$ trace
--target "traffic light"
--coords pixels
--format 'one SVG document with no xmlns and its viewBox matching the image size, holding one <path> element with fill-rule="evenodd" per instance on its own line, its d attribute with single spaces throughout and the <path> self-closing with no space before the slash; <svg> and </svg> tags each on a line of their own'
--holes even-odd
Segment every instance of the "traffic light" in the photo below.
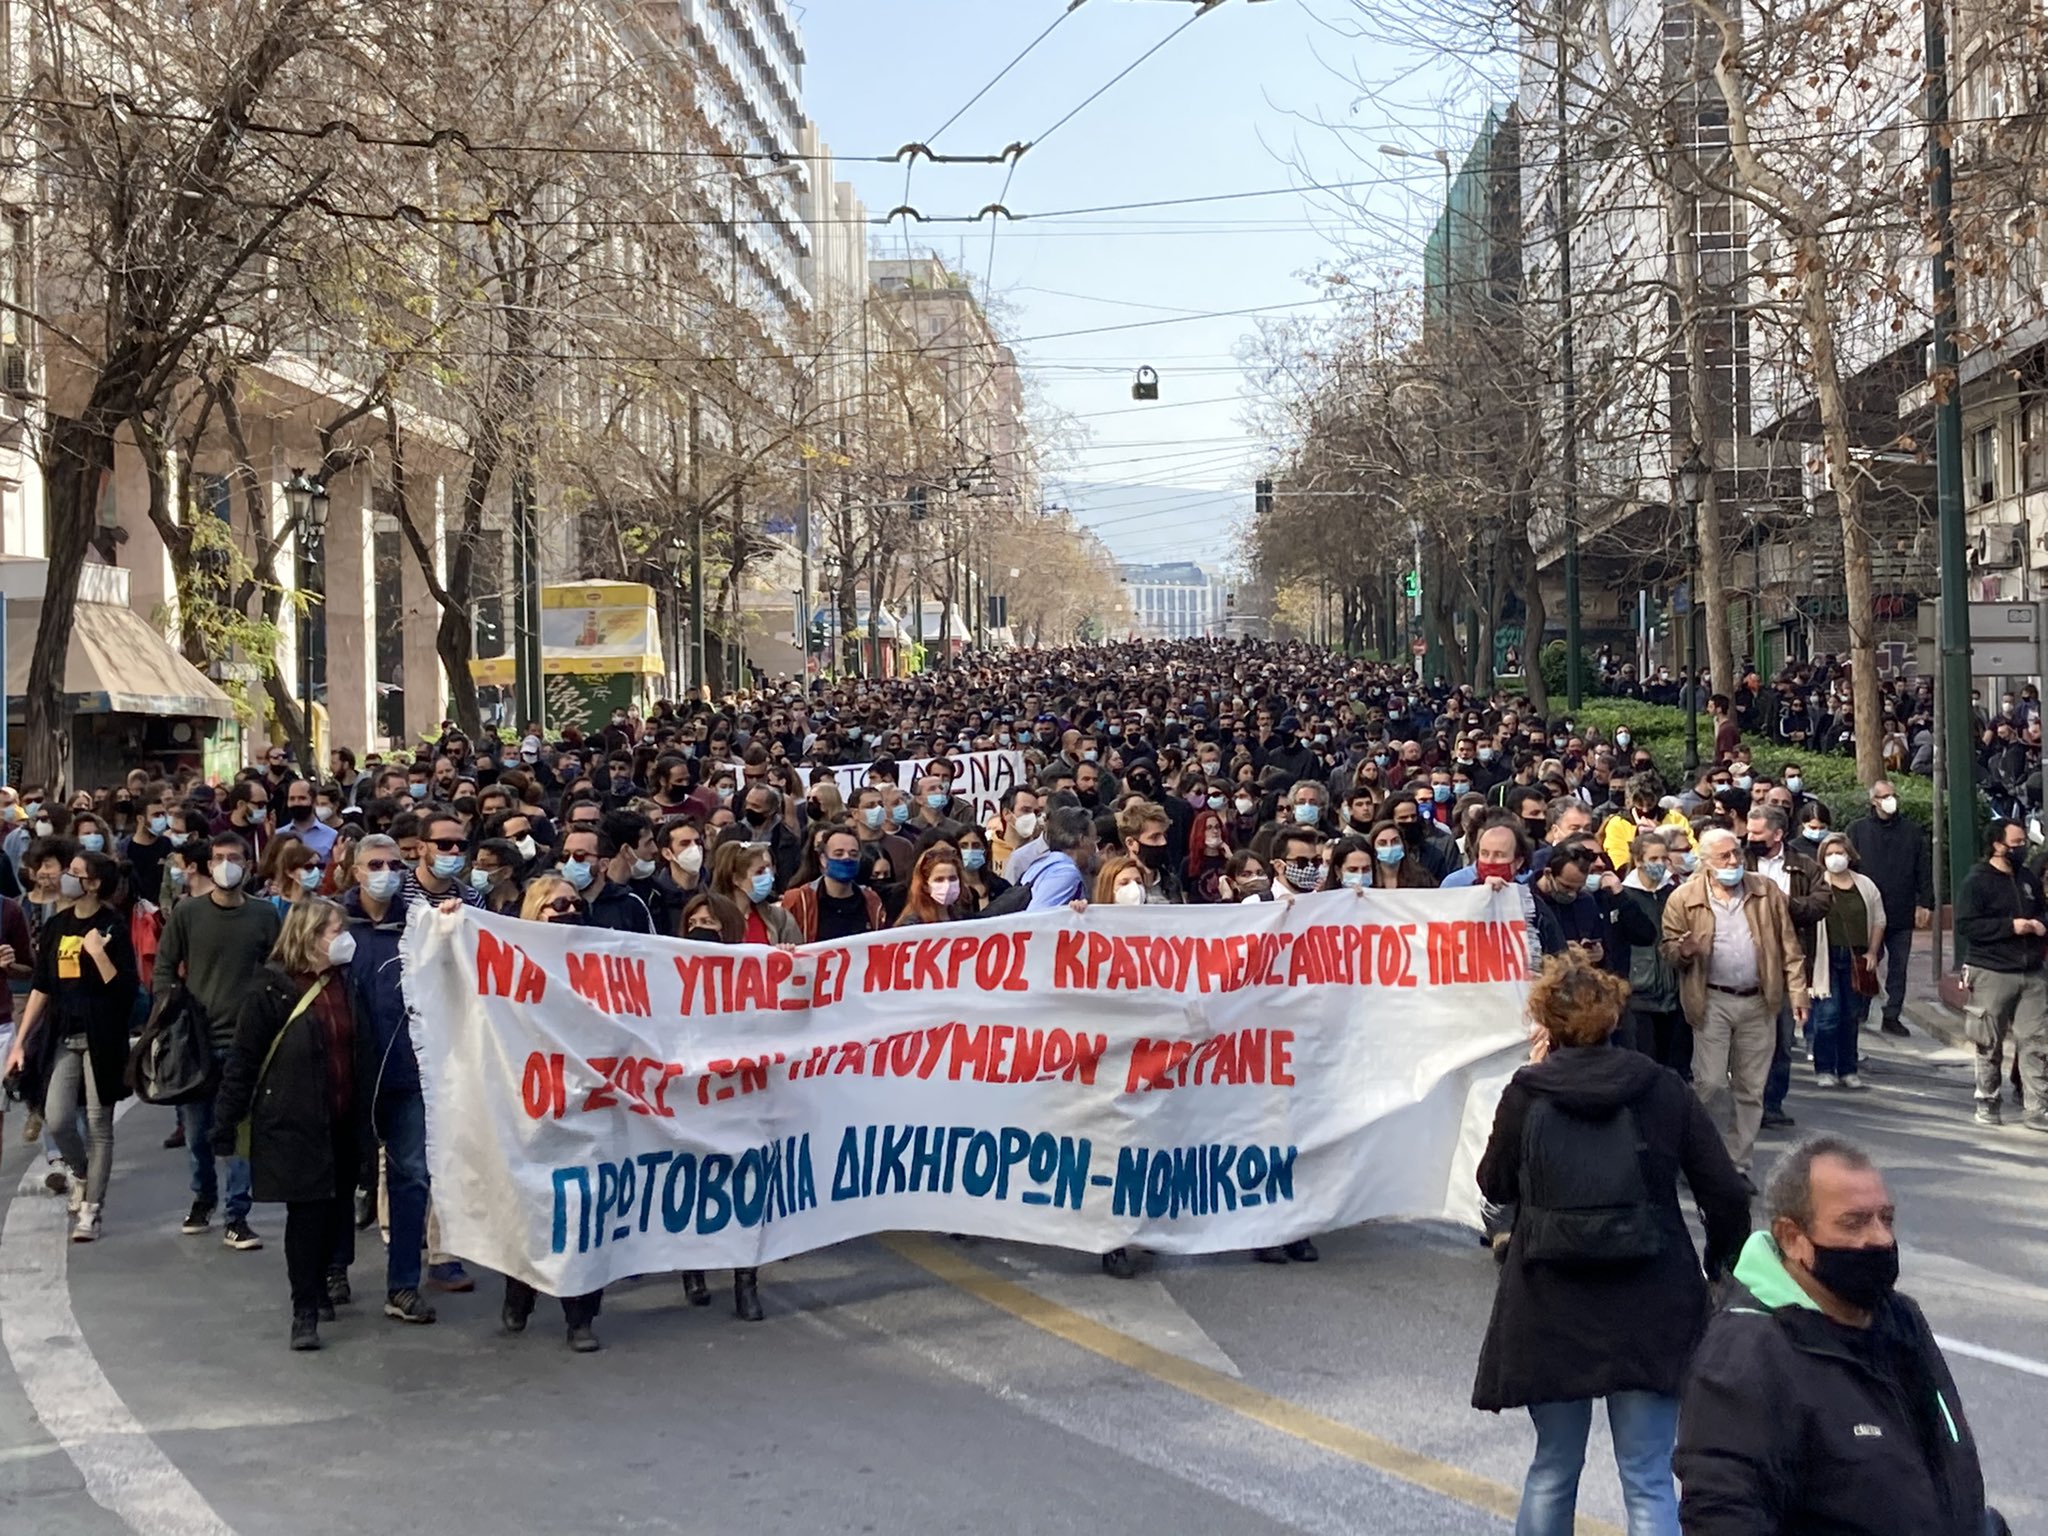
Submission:
<svg viewBox="0 0 2048 1536">
<path fill-rule="evenodd" d="M 1269 516 L 1273 510 L 1274 482 L 1270 477 L 1261 477 L 1255 483 L 1255 516 L 1262 518 Z"/>
<path fill-rule="evenodd" d="M 811 620 L 808 629 L 808 649 L 821 652 L 827 645 L 827 612 L 821 607 Z"/>
<path fill-rule="evenodd" d="M 922 522 L 926 519 L 928 503 L 927 489 L 922 486 L 913 486 L 908 493 L 909 515 L 912 522 Z"/>
<path fill-rule="evenodd" d="M 1418 571 L 1411 569 L 1404 573 L 1403 584 L 1403 595 L 1409 599 L 1419 599 L 1421 595 L 1421 583 Z"/>
</svg>

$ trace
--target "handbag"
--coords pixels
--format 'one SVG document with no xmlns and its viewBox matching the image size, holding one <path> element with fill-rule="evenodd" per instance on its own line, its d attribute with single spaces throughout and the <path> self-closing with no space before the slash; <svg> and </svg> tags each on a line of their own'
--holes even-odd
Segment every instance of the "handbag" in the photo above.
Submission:
<svg viewBox="0 0 2048 1536">
<path fill-rule="evenodd" d="M 1881 991 L 1879 978 L 1875 967 L 1864 953 L 1858 952 L 1852 958 L 1851 988 L 1856 996 L 1868 999 L 1877 997 Z"/>
<path fill-rule="evenodd" d="M 325 971 L 302 995 L 266 1051 L 258 1070 L 251 1094 L 251 1111 L 235 1126 L 235 1156 L 246 1160 L 250 1155 L 253 1131 L 254 1104 L 261 1092 L 265 1078 L 282 1041 L 293 1025 L 302 1017 L 324 988 L 332 975 L 332 971 Z"/>
<path fill-rule="evenodd" d="M 126 1071 L 128 1088 L 145 1103 L 172 1107 L 205 1100 L 218 1088 L 218 1065 L 203 1010 L 182 983 L 154 1003 L 150 1017 L 130 1053 Z"/>
<path fill-rule="evenodd" d="M 1680 1005 L 1675 974 L 1655 943 L 1635 946 L 1631 952 L 1629 973 L 1630 1003 L 1640 1013 L 1669 1013 Z"/>
</svg>

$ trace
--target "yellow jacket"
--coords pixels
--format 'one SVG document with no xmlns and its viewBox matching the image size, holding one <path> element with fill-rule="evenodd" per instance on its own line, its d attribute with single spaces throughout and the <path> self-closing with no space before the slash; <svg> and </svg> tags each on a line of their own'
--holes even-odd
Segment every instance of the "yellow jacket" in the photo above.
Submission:
<svg viewBox="0 0 2048 1536">
<path fill-rule="evenodd" d="M 1600 844 L 1611 865 L 1618 873 L 1626 870 L 1630 863 L 1629 846 L 1639 833 L 1631 815 L 1624 811 L 1610 816 L 1600 830 Z M 1664 812 L 1657 826 L 1687 828 L 1690 824 L 1682 812 L 1674 809 Z"/>
</svg>

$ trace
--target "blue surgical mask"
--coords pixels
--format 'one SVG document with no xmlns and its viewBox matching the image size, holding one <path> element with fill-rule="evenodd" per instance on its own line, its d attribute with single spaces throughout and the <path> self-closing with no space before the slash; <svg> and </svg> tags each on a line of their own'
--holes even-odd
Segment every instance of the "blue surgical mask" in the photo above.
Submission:
<svg viewBox="0 0 2048 1536">
<path fill-rule="evenodd" d="M 1802 790 L 1803 784 L 1802 776 L 1787 776 L 1784 782 L 1787 790 L 1795 794 Z"/>
<path fill-rule="evenodd" d="M 1733 778 L 1734 787 L 1746 791 L 1751 787 L 1753 781 L 1751 775 L 1738 775 Z"/>
<path fill-rule="evenodd" d="M 437 877 L 445 879 L 452 878 L 461 872 L 466 861 L 462 853 L 436 854 L 431 863 L 431 870 Z"/>
<path fill-rule="evenodd" d="M 910 809 L 907 801 L 899 801 L 891 808 L 891 820 L 898 825 L 907 823 L 910 815 Z"/>
<path fill-rule="evenodd" d="M 860 871 L 860 860 L 857 856 L 852 858 L 828 859 L 824 861 L 824 873 L 832 879 L 842 883 L 850 883 L 856 880 Z"/>
<path fill-rule="evenodd" d="M 1632 738 L 1628 731 L 1617 731 L 1614 739 L 1617 746 L 1625 749 L 1630 745 Z"/>
<path fill-rule="evenodd" d="M 586 889 L 592 882 L 594 875 L 592 867 L 589 863 L 579 860 L 566 860 L 561 867 L 561 875 L 573 888 L 579 891 Z"/>
<path fill-rule="evenodd" d="M 1298 803 L 1293 808 L 1293 818 L 1297 824 L 1312 825 L 1320 821 L 1322 808 L 1313 803 Z"/>
<path fill-rule="evenodd" d="M 1375 764 L 1383 769 L 1389 765 L 1390 761 L 1390 755 L 1385 753 L 1375 753 L 1372 760 Z"/>
<path fill-rule="evenodd" d="M 1366 871 L 1346 871 L 1340 876 L 1342 887 L 1355 889 L 1364 888 L 1369 884 L 1370 874 Z"/>
<path fill-rule="evenodd" d="M 403 876 L 399 871 L 379 871 L 370 872 L 363 881 L 363 889 L 373 898 L 380 901 L 387 901 L 397 894 L 402 884 Z"/>
<path fill-rule="evenodd" d="M 1726 887 L 1733 887 L 1741 884 L 1745 872 L 1742 866 L 1738 865 L 1733 867 L 1717 867 L 1714 871 L 1715 878 Z"/>
<path fill-rule="evenodd" d="M 320 882 L 322 875 L 321 869 L 316 866 L 309 866 L 298 871 L 297 878 L 302 888 L 309 891 L 316 889 Z"/>
<path fill-rule="evenodd" d="M 1674 856 L 1680 867 L 1689 872 L 1694 871 L 1698 865 L 1698 854 L 1692 850 L 1681 850 Z"/>
<path fill-rule="evenodd" d="M 1484 746 L 1478 749 L 1478 760 L 1484 763 L 1489 763 L 1495 760 L 1497 753 L 1496 748 Z"/>
<path fill-rule="evenodd" d="M 1472 792 L 1474 786 L 1469 782 L 1457 782 L 1452 787 L 1453 796 L 1461 797 Z"/>
<path fill-rule="evenodd" d="M 947 804 L 950 797 L 943 793 L 929 793 L 924 796 L 924 801 L 927 807 L 936 810 L 942 810 Z"/>
<path fill-rule="evenodd" d="M 169 870 L 170 884 L 174 890 L 182 890 L 186 884 L 187 872 L 183 866 L 171 866 Z"/>
<path fill-rule="evenodd" d="M 1803 837 L 1810 842 L 1819 843 L 1827 834 L 1828 829 L 1821 826 L 1807 826 L 1801 829 Z"/>
<path fill-rule="evenodd" d="M 168 815 L 160 814 L 149 817 L 148 826 L 150 833 L 154 836 L 161 836 L 166 832 L 170 824 Z"/>
<path fill-rule="evenodd" d="M 494 872 L 479 866 L 471 870 L 469 877 L 469 884 L 476 890 L 480 892 L 487 891 L 493 882 Z"/>
<path fill-rule="evenodd" d="M 1439 803 L 1447 803 L 1451 800 L 1453 793 L 1452 785 L 1433 785 L 1432 790 L 1432 798 Z"/>
<path fill-rule="evenodd" d="M 426 797 L 428 785 L 424 782 L 408 783 L 408 796 L 415 800 L 422 800 Z"/>
<path fill-rule="evenodd" d="M 865 808 L 862 813 L 864 823 L 869 829 L 879 828 L 882 824 L 884 813 L 883 807 L 878 805 Z"/>
<path fill-rule="evenodd" d="M 82 851 L 98 853 L 104 850 L 105 842 L 104 834 L 99 833 L 81 834 L 78 841 Z"/>
<path fill-rule="evenodd" d="M 774 878 L 772 871 L 763 871 L 751 877 L 749 884 L 749 893 L 751 901 L 758 903 L 765 901 L 773 894 Z"/>
<path fill-rule="evenodd" d="M 251 825 L 260 825 L 267 817 L 267 807 L 252 805 L 248 808 L 247 815 Z"/>
<path fill-rule="evenodd" d="M 968 847 L 961 850 L 963 868 L 972 871 L 982 870 L 986 864 L 986 851 L 980 848 Z"/>
<path fill-rule="evenodd" d="M 1399 865 L 1405 857 L 1405 848 L 1401 845 L 1375 846 L 1374 855 L 1380 864 L 1390 867 Z"/>
</svg>

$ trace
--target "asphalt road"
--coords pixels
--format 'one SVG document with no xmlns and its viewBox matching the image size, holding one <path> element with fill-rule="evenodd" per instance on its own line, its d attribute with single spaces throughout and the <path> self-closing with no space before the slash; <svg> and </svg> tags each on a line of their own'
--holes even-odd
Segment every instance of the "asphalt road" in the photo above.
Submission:
<svg viewBox="0 0 2048 1536">
<path fill-rule="evenodd" d="M 185 1206 L 182 1154 L 160 1150 L 170 1114 L 143 1107 L 123 1117 L 103 1242 L 79 1249 L 61 1243 L 62 1202 L 16 1191 L 31 1154 L 10 1144 L 0 1167 L 0 1530 L 12 1536 L 316 1536 L 373 1528 L 724 1533 L 1169 1532 L 1173 1534 L 1505 1532 L 1532 1438 L 1523 1418 L 1475 1413 L 1466 1404 L 1495 1271 L 1468 1234 L 1441 1225 L 1380 1223 L 1328 1237 L 1320 1265 L 1268 1268 L 1235 1256 L 1158 1262 L 1132 1283 L 1106 1279 L 1090 1257 L 1002 1244 L 903 1237 L 845 1245 L 765 1272 L 763 1325 L 737 1323 L 726 1298 L 693 1310 L 668 1276 L 618 1287 L 606 1297 L 599 1355 L 571 1356 L 545 1303 L 524 1338 L 499 1336 L 495 1282 L 437 1302 L 441 1323 L 421 1330 L 383 1320 L 374 1236 L 355 1272 L 359 1294 L 316 1356 L 287 1353 L 281 1210 L 256 1208 L 266 1250 L 246 1255 L 176 1231 Z M 1901 1211 L 1904 1279 L 1947 1341 L 1994 1496 L 2023 1534 L 2048 1536 L 2048 1475 L 2040 1455 L 2048 1393 L 2048 1137 L 1973 1128 L 1962 1056 L 1920 1041 L 1873 1043 L 1868 1095 L 1821 1098 L 1802 1087 L 1790 1106 L 1803 1123 L 1862 1136 L 1887 1167 Z M 1580 1504 L 1592 1532 L 1618 1528 L 1622 1509 L 1599 1429 Z"/>
</svg>

